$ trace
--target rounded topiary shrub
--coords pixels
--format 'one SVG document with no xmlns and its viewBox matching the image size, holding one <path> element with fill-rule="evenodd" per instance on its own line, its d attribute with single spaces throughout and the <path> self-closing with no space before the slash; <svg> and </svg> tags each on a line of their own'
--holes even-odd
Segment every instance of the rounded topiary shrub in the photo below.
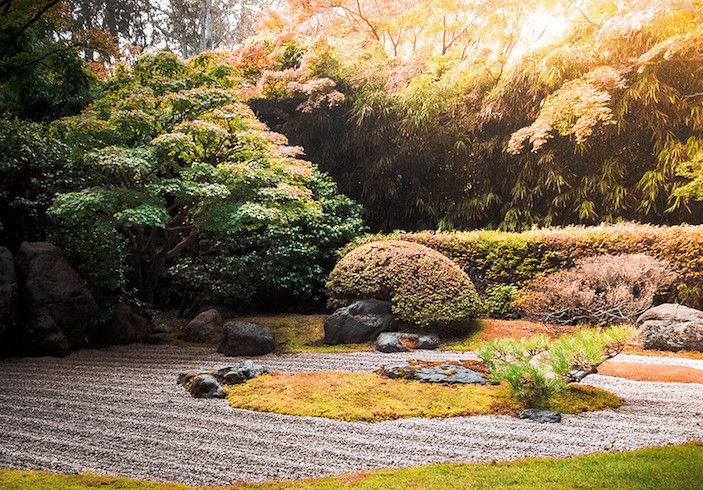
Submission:
<svg viewBox="0 0 703 490">
<path fill-rule="evenodd" d="M 390 301 L 394 315 L 399 319 L 422 326 L 444 325 L 475 316 L 480 310 L 480 300 L 472 281 L 461 268 L 441 253 L 419 244 L 403 241 L 381 241 L 365 244 L 351 251 L 340 260 L 330 275 L 327 285 L 330 296 L 329 306 L 340 307 L 359 299 L 376 299 Z"/>
</svg>

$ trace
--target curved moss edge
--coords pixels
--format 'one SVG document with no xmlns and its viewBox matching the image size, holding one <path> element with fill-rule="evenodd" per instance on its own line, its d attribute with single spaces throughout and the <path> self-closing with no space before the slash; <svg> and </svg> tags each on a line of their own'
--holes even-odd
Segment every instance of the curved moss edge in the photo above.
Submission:
<svg viewBox="0 0 703 490">
<path fill-rule="evenodd" d="M 288 373 L 276 372 L 255 378 L 244 384 L 226 387 L 228 401 L 233 408 L 297 416 L 321 417 L 354 422 L 371 422 L 416 417 L 427 418 L 482 415 L 516 415 L 526 407 L 509 392 L 507 385 L 445 385 L 384 378 L 371 373 L 322 372 Z M 624 402 L 623 398 L 599 388 L 580 385 L 571 385 L 567 391 L 557 396 L 545 407 L 568 414 L 619 408 Z"/>
</svg>

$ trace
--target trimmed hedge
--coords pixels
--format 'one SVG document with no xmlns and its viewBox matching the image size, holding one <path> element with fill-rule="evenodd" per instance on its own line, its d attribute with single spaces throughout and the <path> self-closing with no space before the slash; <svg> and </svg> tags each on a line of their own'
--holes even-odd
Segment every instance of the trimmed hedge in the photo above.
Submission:
<svg viewBox="0 0 703 490">
<path fill-rule="evenodd" d="M 392 240 L 367 243 L 352 250 L 340 260 L 330 275 L 327 285 L 330 296 L 329 307 L 335 308 L 349 304 L 358 299 L 375 299 L 391 301 L 394 315 L 400 319 L 422 326 L 443 325 L 475 316 L 480 312 L 480 300 L 475 288 L 468 276 L 452 261 L 440 253 L 419 244 L 403 241 Z"/>
<path fill-rule="evenodd" d="M 409 233 L 398 232 L 388 235 L 367 236 L 364 241 L 387 239 L 403 240 L 422 244 L 440 252 L 460 265 L 483 294 L 490 287 L 502 284 L 513 284 L 523 289 L 532 279 L 572 267 L 579 258 L 603 254 L 622 254 L 643 253 L 669 262 L 679 275 L 672 288 L 674 300 L 693 307 L 701 307 L 703 303 L 703 225 L 656 226 L 631 223 L 585 227 L 576 226 L 532 230 L 520 233 L 481 231 L 438 233 L 429 232 Z"/>
</svg>

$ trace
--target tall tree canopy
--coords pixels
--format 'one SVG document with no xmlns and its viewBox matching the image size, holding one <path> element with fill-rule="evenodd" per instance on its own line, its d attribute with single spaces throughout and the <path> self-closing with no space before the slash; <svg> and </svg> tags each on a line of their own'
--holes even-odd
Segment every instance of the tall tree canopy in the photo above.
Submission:
<svg viewBox="0 0 703 490">
<path fill-rule="evenodd" d="M 631 219 L 656 222 L 701 222 L 701 123 L 703 2 L 696 0 L 628 0 L 441 2 L 415 3 L 417 26 L 437 26 L 418 35 L 417 50 L 408 36 L 397 51 L 390 40 L 412 10 L 394 2 L 289 2 L 291 15 L 275 17 L 266 24 L 271 41 L 263 42 L 273 59 L 294 44 L 304 48 L 295 68 L 265 66 L 251 103 L 259 115 L 298 144 L 336 178 L 344 190 L 361 201 L 374 228 L 497 227 L 516 229 L 535 225 L 594 223 L 604 220 Z M 315 86 L 342 94 L 332 106 L 322 104 L 313 111 L 304 103 L 311 95 L 301 88 Z M 447 48 L 457 31 L 447 19 L 472 26 Z M 549 23 L 550 34 L 538 28 L 540 21 Z"/>
</svg>

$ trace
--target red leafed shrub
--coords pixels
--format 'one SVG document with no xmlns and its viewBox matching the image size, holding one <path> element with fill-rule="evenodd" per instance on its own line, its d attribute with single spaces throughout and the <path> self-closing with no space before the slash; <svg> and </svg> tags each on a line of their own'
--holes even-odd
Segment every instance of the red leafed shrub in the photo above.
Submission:
<svg viewBox="0 0 703 490">
<path fill-rule="evenodd" d="M 668 263 L 643 254 L 624 254 L 595 256 L 578 260 L 574 268 L 545 276 L 534 281 L 530 285 L 516 300 L 516 306 L 526 317 L 553 324 L 590 323 L 600 325 L 623 323 L 631 323 L 643 312 L 652 306 L 655 296 L 670 286 L 676 280 L 676 275 Z"/>
</svg>

